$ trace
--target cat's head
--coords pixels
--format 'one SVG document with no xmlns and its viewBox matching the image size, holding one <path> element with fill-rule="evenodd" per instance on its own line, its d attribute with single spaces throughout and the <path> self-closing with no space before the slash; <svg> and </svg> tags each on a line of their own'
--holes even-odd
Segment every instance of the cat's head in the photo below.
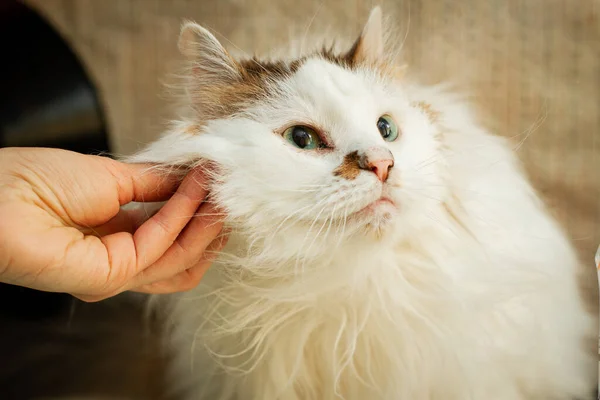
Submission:
<svg viewBox="0 0 600 400">
<path fill-rule="evenodd" d="M 233 226 L 256 238 L 284 242 L 291 252 L 322 252 L 335 243 L 349 243 L 355 240 L 381 240 L 408 234 L 422 221 L 429 218 L 427 208 L 445 194 L 442 165 L 440 132 L 435 120 L 439 115 L 427 104 L 411 99 L 404 88 L 398 67 L 388 61 L 391 50 L 385 47 L 381 10 L 377 8 L 372 11 L 361 34 L 351 47 L 339 53 L 327 49 L 284 61 L 235 60 L 212 34 L 194 23 L 183 24 L 179 47 L 189 61 L 186 89 L 190 114 L 162 138 L 137 156 L 133 160 L 189 165 L 199 160 L 211 160 L 219 166 L 212 190 L 214 198 L 227 213 Z"/>
</svg>

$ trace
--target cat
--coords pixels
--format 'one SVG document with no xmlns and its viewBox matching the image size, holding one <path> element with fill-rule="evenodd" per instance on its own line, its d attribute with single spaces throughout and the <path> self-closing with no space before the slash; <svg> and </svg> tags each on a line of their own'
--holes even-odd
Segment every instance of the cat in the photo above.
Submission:
<svg viewBox="0 0 600 400">
<path fill-rule="evenodd" d="M 160 167 L 200 167 L 210 162 L 210 198 L 224 211 L 225 224 L 230 233 L 228 243 L 198 287 L 182 294 L 153 298 L 153 305 L 166 315 L 165 340 L 175 357 L 170 376 L 172 390 L 191 400 L 278 399 L 511 400 L 592 399 L 597 379 L 596 343 L 598 318 L 588 307 L 577 279 L 581 267 L 570 242 L 532 187 L 507 140 L 485 131 L 466 100 L 443 85 L 425 87 L 409 80 L 405 69 L 394 60 L 395 50 L 387 44 L 382 9 L 375 6 L 356 42 L 341 51 L 333 47 L 277 60 L 234 58 L 208 30 L 190 21 L 183 24 L 178 46 L 187 60 L 185 105 L 180 117 L 164 135 L 126 161 L 152 163 Z"/>
</svg>

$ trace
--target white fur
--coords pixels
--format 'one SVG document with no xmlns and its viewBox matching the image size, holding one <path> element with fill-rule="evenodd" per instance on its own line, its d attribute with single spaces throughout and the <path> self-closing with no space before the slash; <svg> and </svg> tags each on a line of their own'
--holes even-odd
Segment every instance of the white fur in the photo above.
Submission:
<svg viewBox="0 0 600 400">
<path fill-rule="evenodd" d="M 579 264 L 570 244 L 529 185 L 507 143 L 480 128 L 463 100 L 441 89 L 389 81 L 369 70 L 350 71 L 316 58 L 306 62 L 294 76 L 274 84 L 273 96 L 230 119 L 206 121 L 200 135 L 185 133 L 185 128 L 198 122 L 186 119 L 129 161 L 171 164 L 211 160 L 219 165 L 219 173 L 211 188 L 215 201 L 228 212 L 227 223 L 233 230 L 226 249 L 196 289 L 170 299 L 165 309 L 171 324 L 170 342 L 177 356 L 173 371 L 174 389 L 184 389 L 188 399 L 349 399 L 545 400 L 590 399 L 597 375 L 594 348 L 584 348 L 584 339 L 596 335 L 596 318 L 585 311 L 575 278 Z M 332 174 L 347 153 L 375 145 L 389 147 L 396 161 L 385 186 L 365 170 L 353 181 Z M 296 149 L 273 132 L 294 123 L 312 124 L 327 132 L 336 149 L 324 155 Z M 397 142 L 385 143 L 376 128 L 377 118 L 384 113 L 392 114 L 403 132 Z M 384 206 L 361 218 L 349 217 L 384 193 L 391 197 L 398 207 Z M 428 102 L 440 115 L 434 123 L 414 102 Z"/>
</svg>

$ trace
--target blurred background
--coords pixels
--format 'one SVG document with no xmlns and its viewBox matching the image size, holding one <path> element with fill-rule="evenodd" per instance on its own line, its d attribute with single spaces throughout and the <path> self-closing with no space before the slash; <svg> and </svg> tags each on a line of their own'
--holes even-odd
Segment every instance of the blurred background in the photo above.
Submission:
<svg viewBox="0 0 600 400">
<path fill-rule="evenodd" d="M 340 35 L 353 39 L 359 32 L 372 6 L 381 3 L 386 17 L 402 35 L 404 61 L 409 64 L 409 74 L 428 84 L 451 80 L 470 96 L 481 113 L 483 123 L 498 133 L 511 138 L 536 186 L 570 234 L 584 262 L 590 265 L 589 283 L 597 287 L 592 258 L 600 240 L 600 0 L 392 0 L 388 1 L 346 0 L 69 0 L 0 0 L 0 41 L 3 47 L 0 68 L 0 146 L 51 146 L 91 153 L 129 154 L 159 135 L 166 121 L 173 116 L 163 83 L 180 61 L 176 45 L 181 19 L 192 19 L 214 31 L 227 47 L 238 53 L 264 53 L 286 44 L 289 39 L 327 32 L 330 39 Z M 112 377 L 89 382 L 82 378 L 60 379 L 63 371 L 42 384 L 28 377 L 28 390 L 13 391 L 26 372 L 27 365 L 9 369 L 12 374 L 0 373 L 0 393 L 21 399 L 84 390 L 111 394 L 120 393 L 135 398 L 162 398 L 150 375 L 160 373 L 160 367 L 148 367 L 144 375 L 115 370 Z M 90 326 L 108 316 L 135 323 L 115 311 L 127 308 L 118 299 L 107 304 L 84 307 L 67 297 L 0 287 L 0 307 L 3 313 L 19 320 L 39 321 L 42 316 L 73 321 L 73 315 L 81 316 L 81 326 Z M 44 336 L 53 350 L 47 350 L 46 361 L 61 361 L 65 356 L 65 345 L 57 335 Z M 40 334 L 15 329 L 3 322 L 0 333 L 40 340 Z M 0 344 L 0 358 L 2 364 L 22 353 L 16 347 Z M 161 365 L 151 350 L 134 355 L 148 366 Z M 103 348 L 122 351 L 129 347 L 103 341 Z M 91 344 L 78 333 L 80 354 Z"/>
</svg>

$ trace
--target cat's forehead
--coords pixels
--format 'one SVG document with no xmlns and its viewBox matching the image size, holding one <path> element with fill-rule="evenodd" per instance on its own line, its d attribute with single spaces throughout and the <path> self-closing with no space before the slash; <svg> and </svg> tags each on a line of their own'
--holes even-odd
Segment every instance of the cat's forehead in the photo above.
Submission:
<svg viewBox="0 0 600 400">
<path fill-rule="evenodd" d="M 369 94 L 371 85 L 365 75 L 356 70 L 350 70 L 330 61 L 319 58 L 312 58 L 305 61 L 297 70 L 290 80 L 295 86 L 300 95 L 315 95 L 320 96 L 328 94 L 334 94 L 343 97 L 363 96 Z"/>
<path fill-rule="evenodd" d="M 375 107 L 379 99 L 383 98 L 381 79 L 385 75 L 361 65 L 354 64 L 342 55 L 336 55 L 330 51 L 326 50 L 292 60 L 275 60 L 263 61 L 256 58 L 241 60 L 237 63 L 241 79 L 221 85 L 205 85 L 203 91 L 198 93 L 205 106 L 205 110 L 212 111 L 212 118 L 226 118 L 244 111 L 254 115 L 267 113 L 266 121 L 261 117 L 261 122 L 271 122 L 275 124 L 288 123 L 290 118 L 303 119 L 307 122 L 321 122 L 323 115 L 327 114 L 332 119 L 338 119 L 343 107 L 346 115 L 353 115 L 352 109 L 367 111 Z"/>
<path fill-rule="evenodd" d="M 363 122 L 371 125 L 371 120 L 375 115 L 385 111 L 390 98 L 386 95 L 383 82 L 379 82 L 369 70 L 349 67 L 322 57 L 318 56 L 304 59 L 293 71 L 279 79 L 271 91 L 271 96 L 267 98 L 267 107 L 261 101 L 251 109 L 262 116 L 259 120 L 274 129 L 294 123 L 307 124 L 326 130 L 347 129 L 351 126 L 358 130 Z"/>
</svg>

